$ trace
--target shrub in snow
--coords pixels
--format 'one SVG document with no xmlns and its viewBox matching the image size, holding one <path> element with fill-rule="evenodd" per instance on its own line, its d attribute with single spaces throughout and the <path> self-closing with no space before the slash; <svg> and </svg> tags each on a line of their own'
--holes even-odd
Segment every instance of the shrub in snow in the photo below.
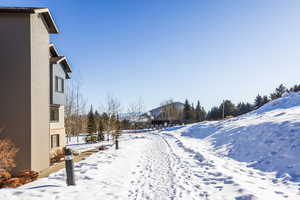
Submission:
<svg viewBox="0 0 300 200">
<path fill-rule="evenodd" d="M 106 146 L 103 145 L 99 147 L 99 150 L 102 151 L 108 149 Z"/>
<path fill-rule="evenodd" d="M 22 170 L 18 172 L 16 177 L 12 177 L 11 173 L 5 170 L 0 170 L 0 188 L 15 188 L 30 182 L 37 180 L 39 173 L 34 171 L 28 170 Z"/>
<path fill-rule="evenodd" d="M 60 161 L 63 160 L 64 156 L 64 153 L 62 149 L 58 149 L 53 153 L 52 154 L 50 159 L 50 163 L 52 164 Z"/>
<path fill-rule="evenodd" d="M 4 140 L 0 140 L 0 169 L 8 170 L 9 171 L 16 166 L 15 160 L 16 154 L 19 151 L 10 139 L 2 139 Z"/>
</svg>

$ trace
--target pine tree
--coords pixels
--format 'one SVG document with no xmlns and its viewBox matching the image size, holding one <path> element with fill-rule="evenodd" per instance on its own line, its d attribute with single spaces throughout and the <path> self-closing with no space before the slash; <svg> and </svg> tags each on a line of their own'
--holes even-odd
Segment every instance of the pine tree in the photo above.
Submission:
<svg viewBox="0 0 300 200">
<path fill-rule="evenodd" d="M 103 141 L 105 140 L 104 135 L 104 129 L 105 131 L 104 122 L 102 121 L 105 121 L 101 118 L 103 117 L 99 115 L 97 130 L 98 132 L 98 139 L 99 141 Z"/>
<path fill-rule="evenodd" d="M 234 104 L 229 100 L 225 100 L 219 107 L 219 110 L 222 111 L 223 111 L 223 103 L 224 105 L 224 117 L 229 116 L 235 116 L 236 114 L 236 108 Z"/>
<path fill-rule="evenodd" d="M 96 110 L 94 114 L 95 120 L 96 121 L 98 121 L 101 117 L 97 110 Z"/>
<path fill-rule="evenodd" d="M 242 102 L 238 104 L 237 107 L 237 113 L 235 114 L 240 115 L 241 115 L 249 112 L 253 110 L 253 106 L 249 103 L 246 103 Z"/>
<path fill-rule="evenodd" d="M 204 121 L 206 118 L 207 114 L 204 108 L 205 107 L 201 107 L 200 117 L 200 121 Z"/>
<path fill-rule="evenodd" d="M 206 112 L 204 108 L 204 107 L 201 106 L 200 101 L 197 101 L 197 105 L 195 111 L 195 121 L 198 122 L 204 121 L 206 117 Z"/>
<path fill-rule="evenodd" d="M 197 101 L 197 105 L 195 111 L 195 118 L 196 122 L 200 122 L 201 120 L 201 112 L 202 112 L 200 103 L 201 102 Z"/>
<path fill-rule="evenodd" d="M 300 83 L 299 85 L 295 84 L 297 85 L 294 85 L 294 87 L 291 87 L 289 91 L 292 92 L 299 92 L 300 90 Z"/>
<path fill-rule="evenodd" d="M 186 98 L 183 111 L 183 121 L 186 123 L 191 123 L 192 119 L 192 110 L 191 106 L 188 101 Z"/>
<path fill-rule="evenodd" d="M 109 127 L 110 119 L 107 113 L 105 112 L 104 112 L 101 117 L 104 128 L 104 132 L 105 130 L 107 134 L 107 139 L 109 142 Z"/>
<path fill-rule="evenodd" d="M 96 132 L 96 125 L 95 118 L 92 105 L 91 106 L 91 107 L 87 117 L 88 118 L 87 127 L 87 131 L 90 135 L 91 134 Z"/>
<path fill-rule="evenodd" d="M 99 121 L 101 118 L 101 117 L 97 110 L 94 112 L 94 116 L 96 127 L 96 132 L 98 132 Z"/>
<path fill-rule="evenodd" d="M 246 108 L 247 112 L 246 113 L 250 112 L 254 110 L 254 106 L 250 103 L 246 103 Z"/>
<path fill-rule="evenodd" d="M 287 88 L 282 84 L 280 84 L 278 88 L 275 89 L 275 90 L 270 96 L 271 99 L 274 100 L 281 97 L 283 93 L 287 92 Z"/>
<path fill-rule="evenodd" d="M 192 102 L 191 109 L 191 121 L 192 123 L 196 122 L 196 111 L 193 103 Z"/>
<path fill-rule="evenodd" d="M 237 109 L 237 115 L 241 115 L 247 113 L 245 112 L 246 108 L 246 104 L 244 102 L 240 102 L 239 104 L 238 102 Z"/>
<path fill-rule="evenodd" d="M 215 106 L 214 107 L 213 106 L 209 112 L 208 112 L 207 116 L 207 120 L 218 120 L 222 118 L 222 110 L 218 109 L 220 108 Z"/>
<path fill-rule="evenodd" d="M 262 106 L 263 104 L 263 98 L 258 94 L 255 99 L 254 105 L 256 109 Z"/>
<path fill-rule="evenodd" d="M 262 98 L 262 105 L 263 105 L 269 102 L 270 101 L 267 95 L 264 95 Z"/>
</svg>

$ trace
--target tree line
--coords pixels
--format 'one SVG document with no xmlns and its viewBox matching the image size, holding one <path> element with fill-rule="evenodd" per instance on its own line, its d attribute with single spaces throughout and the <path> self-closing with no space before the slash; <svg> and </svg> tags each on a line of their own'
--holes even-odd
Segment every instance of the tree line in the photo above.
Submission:
<svg viewBox="0 0 300 200">
<path fill-rule="evenodd" d="M 270 101 L 281 97 L 283 93 L 290 92 L 299 92 L 300 90 L 300 83 L 299 85 L 295 85 L 289 89 L 282 84 L 281 84 L 269 95 L 262 95 L 258 94 L 255 98 L 253 103 L 245 102 L 241 102 L 236 105 L 229 100 L 224 100 L 219 106 L 215 106 L 211 108 L 211 109 L 207 114 L 206 120 L 219 120 L 225 117 L 225 118 L 237 116 L 250 112 L 257 109 L 261 107 Z"/>
<path fill-rule="evenodd" d="M 100 141 L 105 141 L 105 137 L 109 142 L 110 135 L 111 136 L 114 134 L 119 134 L 121 130 L 130 129 L 132 128 L 130 123 L 129 120 L 120 120 L 119 115 L 117 112 L 104 112 L 100 115 L 98 111 L 93 111 L 93 107 L 91 104 L 90 111 L 88 112 L 87 119 L 87 132 L 91 135 L 95 133 L 99 134 L 98 135 L 98 140 Z"/>
<path fill-rule="evenodd" d="M 69 91 L 66 101 L 67 101 L 65 110 L 66 114 L 65 122 L 67 135 L 77 135 L 88 132 L 89 134 L 98 133 L 101 140 L 107 138 L 115 132 L 121 130 L 125 130 L 151 127 L 151 121 L 155 120 L 160 121 L 167 121 L 171 123 L 194 123 L 206 120 L 218 120 L 238 116 L 252 111 L 259 108 L 270 101 L 281 97 L 284 92 L 296 92 L 300 91 L 300 85 L 295 85 L 289 89 L 282 84 L 280 84 L 270 95 L 257 95 L 252 103 L 248 102 L 240 102 L 236 105 L 229 99 L 225 100 L 218 106 L 214 106 L 207 112 L 198 100 L 195 104 L 186 99 L 183 106 L 179 107 L 171 100 L 166 101 L 161 104 L 162 109 L 160 114 L 154 118 L 149 117 L 149 122 L 139 122 L 140 118 L 147 117 L 143 102 L 140 98 L 137 102 L 130 105 L 128 111 L 130 118 L 120 119 L 120 103 L 117 98 L 110 96 L 107 97 L 105 106 L 101 110 L 101 114 L 98 110 L 94 110 L 92 105 L 87 115 L 85 112 L 85 108 L 86 102 L 81 94 L 79 83 L 74 83 Z"/>
</svg>

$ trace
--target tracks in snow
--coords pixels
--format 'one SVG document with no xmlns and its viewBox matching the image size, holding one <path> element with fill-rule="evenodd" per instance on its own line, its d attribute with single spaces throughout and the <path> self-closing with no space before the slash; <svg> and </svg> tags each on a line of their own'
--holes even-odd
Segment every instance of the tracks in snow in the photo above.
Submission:
<svg viewBox="0 0 300 200">
<path fill-rule="evenodd" d="M 131 172 L 134 176 L 134 180 L 131 181 L 132 186 L 128 196 L 130 200 L 131 199 L 139 200 L 142 199 L 155 199 L 159 200 L 166 199 L 171 199 L 175 196 L 173 171 L 172 170 L 170 154 L 169 149 L 163 140 L 156 138 L 158 136 L 150 136 L 152 140 L 149 140 L 148 148 L 143 152 L 135 171 Z"/>
<path fill-rule="evenodd" d="M 133 177 L 131 188 L 128 197 L 131 200 L 153 199 L 158 200 L 174 200 L 191 199 L 189 200 L 198 199 L 208 199 L 209 195 L 207 191 L 203 190 L 199 182 L 201 182 L 200 177 L 201 175 L 195 173 L 192 169 L 189 162 L 182 160 L 182 158 L 173 151 L 172 147 L 165 138 L 158 134 L 148 135 L 149 139 L 148 148 L 143 152 L 136 169 L 132 171 Z M 202 162 L 203 157 L 199 154 L 193 155 L 189 154 L 188 157 L 196 158 L 197 161 Z M 221 188 L 217 188 L 218 191 Z"/>
<path fill-rule="evenodd" d="M 201 199 L 208 200 L 222 200 L 226 199 L 245 200 L 252 200 L 261 199 L 250 192 L 257 190 L 258 185 L 249 190 L 248 185 L 254 186 L 255 182 L 250 183 L 247 178 L 248 186 L 242 183 L 236 176 L 231 176 L 232 174 L 225 170 L 220 170 L 220 163 L 215 163 L 216 159 L 206 158 L 201 154 L 187 147 L 179 140 L 172 135 L 157 133 L 153 133 L 146 136 L 148 140 L 147 147 L 143 151 L 136 167 L 132 170 L 131 175 L 130 189 L 128 195 L 129 200 L 197 200 Z M 269 195 L 275 200 L 289 199 L 287 195 L 273 193 Z M 225 164 L 223 167 L 229 169 L 232 167 Z"/>
</svg>

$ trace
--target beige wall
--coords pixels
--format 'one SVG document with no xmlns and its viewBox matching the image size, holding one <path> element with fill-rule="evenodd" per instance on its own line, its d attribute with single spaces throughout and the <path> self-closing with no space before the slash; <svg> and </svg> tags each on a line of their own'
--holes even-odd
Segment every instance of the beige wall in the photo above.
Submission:
<svg viewBox="0 0 300 200">
<path fill-rule="evenodd" d="M 61 105 L 59 108 L 59 121 L 57 122 L 51 122 L 50 125 L 50 135 L 57 134 L 59 134 L 59 138 L 60 144 L 59 148 L 61 149 L 62 148 L 65 146 L 65 132 L 64 113 L 64 106 Z M 53 153 L 57 148 L 53 149 L 52 148 L 50 152 Z M 49 140 L 49 145 L 51 144 L 51 140 Z"/>
<path fill-rule="evenodd" d="M 42 21 L 37 14 L 30 15 L 26 14 L 0 14 L 0 60 L 1 64 L 0 71 L 0 89 L 1 93 L 0 104 L 0 128 L 2 125 L 6 129 L 5 133 L 0 135 L 0 138 L 7 137 L 11 138 L 16 145 L 20 150 L 17 155 L 17 168 L 14 170 L 25 169 L 31 169 L 39 171 L 49 166 L 49 66 L 49 35 Z"/>
<path fill-rule="evenodd" d="M 32 156 L 31 163 L 31 168 L 34 170 L 39 170 L 47 168 L 49 165 L 49 121 L 50 87 L 49 83 L 50 81 L 49 48 L 49 35 L 45 25 L 40 15 L 34 14 L 30 16 L 31 22 L 31 118 L 32 132 L 31 143 L 32 147 L 31 156 Z"/>
<path fill-rule="evenodd" d="M 50 130 L 53 129 L 58 129 L 65 128 L 64 115 L 65 117 L 64 113 L 65 115 L 64 110 L 65 112 L 64 107 L 65 106 L 61 105 L 59 107 L 59 121 L 57 122 L 51 122 L 50 125 Z"/>
<path fill-rule="evenodd" d="M 1 64 L 0 71 L 0 90 L 1 94 L 0 103 L 0 127 L 5 127 L 5 133 L 0 134 L 0 138 L 8 137 L 12 139 L 15 144 L 19 149 L 17 156 L 17 163 L 18 169 L 23 169 L 31 166 L 30 160 L 31 160 L 30 146 L 31 142 L 31 105 L 30 101 L 31 97 L 31 89 L 30 84 L 31 80 L 30 59 L 30 20 L 29 15 L 19 14 L 10 15 L 6 14 L 0 14 L 0 60 Z"/>
</svg>

